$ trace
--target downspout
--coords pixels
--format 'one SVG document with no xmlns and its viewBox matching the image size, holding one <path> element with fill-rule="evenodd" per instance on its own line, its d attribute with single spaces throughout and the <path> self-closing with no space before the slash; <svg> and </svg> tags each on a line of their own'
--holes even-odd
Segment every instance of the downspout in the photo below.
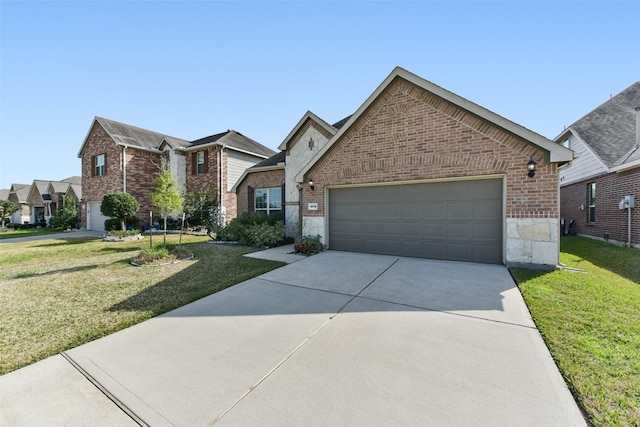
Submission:
<svg viewBox="0 0 640 427">
<path fill-rule="evenodd" d="M 126 154 L 126 146 L 123 146 L 123 192 L 126 193 L 127 191 L 127 174 L 126 169 L 127 165 Z"/>
</svg>

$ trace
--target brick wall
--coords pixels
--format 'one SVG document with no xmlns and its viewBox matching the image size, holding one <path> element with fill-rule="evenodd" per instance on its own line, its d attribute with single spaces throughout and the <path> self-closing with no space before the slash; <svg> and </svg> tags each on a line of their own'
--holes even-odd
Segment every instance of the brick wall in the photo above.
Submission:
<svg viewBox="0 0 640 427">
<path fill-rule="evenodd" d="M 556 165 L 547 163 L 543 150 L 508 132 L 400 78 L 393 81 L 361 117 L 311 169 L 306 176 L 312 176 L 316 184 L 315 192 L 305 188 L 305 201 L 318 203 L 318 211 L 304 211 L 304 216 L 324 216 L 324 186 L 329 185 L 342 185 L 383 182 L 393 182 L 499 174 L 506 175 L 506 217 L 523 218 L 557 218 L 559 214 Z M 527 177 L 527 163 L 531 157 L 538 163 L 535 178 Z"/>
<path fill-rule="evenodd" d="M 248 174 L 240 185 L 237 190 L 237 215 L 247 212 L 248 208 L 248 187 L 259 188 L 281 187 L 285 182 L 285 173 L 284 169 L 280 169 L 268 171 L 256 172 Z"/>
<path fill-rule="evenodd" d="M 124 186 L 123 175 L 123 147 L 117 146 L 108 134 L 98 123 L 94 123 L 81 154 L 82 172 L 83 205 L 81 216 L 83 228 L 87 226 L 86 211 L 86 202 L 101 201 L 105 194 L 115 191 L 123 191 Z M 127 147 L 127 186 L 126 190 L 139 202 L 140 208 L 136 216 L 143 221 L 148 220 L 148 213 L 151 209 L 149 194 L 153 189 L 153 182 L 158 175 L 160 162 L 160 154 L 148 152 Z M 94 170 L 93 157 L 100 154 L 105 154 L 105 176 L 93 176 Z"/>
<path fill-rule="evenodd" d="M 575 219 L 575 229 L 576 233 L 603 239 L 609 239 L 621 242 L 626 242 L 628 237 L 628 210 L 619 210 L 618 205 L 624 195 L 635 195 L 636 203 L 636 208 L 632 210 L 632 244 L 640 246 L 640 167 L 623 172 L 607 174 L 591 179 L 572 184 L 561 188 L 561 215 L 568 223 L 571 219 Z M 591 181 L 596 183 L 596 222 L 592 224 L 587 223 L 588 207 L 588 185 Z M 584 210 L 579 209 L 582 204 Z"/>
<path fill-rule="evenodd" d="M 214 190 L 218 196 L 218 200 L 222 199 L 222 203 L 226 212 L 225 221 L 227 223 L 237 216 L 237 204 L 236 193 L 226 191 L 227 169 L 228 152 L 220 146 L 214 145 L 202 149 L 206 151 L 207 173 L 194 174 L 194 169 L 196 166 L 194 163 L 193 151 L 186 154 L 186 191 L 190 192 L 208 190 Z M 222 161 L 221 175 L 218 173 Z"/>
</svg>

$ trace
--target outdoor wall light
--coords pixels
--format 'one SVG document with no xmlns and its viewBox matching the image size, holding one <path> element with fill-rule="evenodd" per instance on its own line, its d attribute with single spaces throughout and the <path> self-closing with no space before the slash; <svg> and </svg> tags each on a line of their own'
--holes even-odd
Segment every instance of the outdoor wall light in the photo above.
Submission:
<svg viewBox="0 0 640 427">
<path fill-rule="evenodd" d="M 527 164 L 528 171 L 528 175 L 529 177 L 533 177 L 535 176 L 536 166 L 537 163 L 531 158 L 531 159 Z"/>
<path fill-rule="evenodd" d="M 311 190 L 315 190 L 315 187 L 313 179 L 310 178 L 308 184 Z"/>
</svg>

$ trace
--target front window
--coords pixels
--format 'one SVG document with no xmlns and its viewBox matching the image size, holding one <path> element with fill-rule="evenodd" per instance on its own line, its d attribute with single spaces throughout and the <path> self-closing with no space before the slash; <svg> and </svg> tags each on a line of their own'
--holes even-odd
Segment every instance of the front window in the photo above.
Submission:
<svg viewBox="0 0 640 427">
<path fill-rule="evenodd" d="M 95 172 L 95 176 L 101 176 L 105 175 L 105 154 L 102 154 L 95 156 L 94 161 Z"/>
<path fill-rule="evenodd" d="M 199 151 L 201 152 L 197 152 L 196 156 L 197 160 L 197 173 L 200 174 L 205 173 L 205 160 L 204 151 Z"/>
<path fill-rule="evenodd" d="M 268 215 L 282 216 L 282 191 L 281 187 L 274 187 L 272 188 L 263 188 L 255 190 L 255 203 L 254 207 L 255 211 L 264 213 Z"/>
<path fill-rule="evenodd" d="M 596 219 L 596 183 L 589 183 L 588 186 L 588 214 L 587 223 L 595 223 Z"/>
</svg>

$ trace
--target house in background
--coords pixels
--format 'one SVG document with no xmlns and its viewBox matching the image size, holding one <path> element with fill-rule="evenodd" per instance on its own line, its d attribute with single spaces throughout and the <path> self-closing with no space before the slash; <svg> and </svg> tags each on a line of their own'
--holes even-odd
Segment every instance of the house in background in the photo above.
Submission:
<svg viewBox="0 0 640 427">
<path fill-rule="evenodd" d="M 230 190 L 245 169 L 273 155 L 273 151 L 236 131 L 231 130 L 194 141 L 188 141 L 96 116 L 78 154 L 82 161 L 82 223 L 87 229 L 103 230 L 106 218 L 100 213 L 101 200 L 106 193 L 117 191 L 127 192 L 134 196 L 141 205 L 137 215 L 142 222 L 147 221 L 152 208 L 149 195 L 153 190 L 153 183 L 162 167 L 169 167 L 174 177 L 185 192 L 207 189 L 213 190 L 218 194 L 221 212 L 226 222 L 235 217 L 236 197 Z"/>
<path fill-rule="evenodd" d="M 298 229 L 302 235 L 319 235 L 329 249 L 415 257 L 555 268 L 559 258 L 560 214 L 558 167 L 572 161 L 574 152 L 401 68 L 396 68 L 353 115 L 332 126 L 310 113 L 302 117 L 280 147 L 284 152 L 284 202 L 288 230 Z M 255 189 L 275 189 L 282 180 L 282 167 L 277 164 L 249 170 L 236 187 L 239 211 L 263 204 Z"/>
<path fill-rule="evenodd" d="M 18 224 L 30 223 L 31 210 L 28 201 L 29 192 L 31 187 L 29 184 L 19 184 L 13 183 L 10 189 L 8 199 L 18 205 L 21 208 L 11 216 L 11 223 Z"/>
<path fill-rule="evenodd" d="M 76 191 L 81 192 L 81 177 L 74 176 L 58 181 L 34 180 L 28 191 L 27 200 L 30 210 L 30 217 L 28 222 L 33 224 L 38 223 L 44 223 L 49 224 L 49 220 L 64 203 L 64 196 L 69 190 L 72 184 L 76 186 Z"/>
<path fill-rule="evenodd" d="M 562 168 L 560 172 L 561 216 L 567 224 L 574 219 L 574 231 L 578 234 L 622 244 L 629 244 L 629 229 L 631 233 L 631 245 L 640 247 L 640 82 L 636 82 L 595 109 L 571 125 L 555 139 L 556 142 L 574 151 L 576 156 L 570 167 Z M 620 203 L 624 197 L 630 195 L 635 196 L 635 208 L 631 208 L 631 220 L 629 223 L 629 209 L 620 209 Z"/>
</svg>

